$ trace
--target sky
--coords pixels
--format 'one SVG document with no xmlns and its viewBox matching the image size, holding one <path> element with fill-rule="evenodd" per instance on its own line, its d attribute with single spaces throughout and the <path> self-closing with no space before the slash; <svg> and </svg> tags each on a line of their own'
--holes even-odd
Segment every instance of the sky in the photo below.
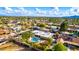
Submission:
<svg viewBox="0 0 79 59">
<path fill-rule="evenodd" d="M 73 15 L 79 16 L 79 7 L 0 7 L 0 16 L 37 16 L 41 17 L 39 16 L 46 17 L 58 17 L 71 16 L 75 16 Z"/>
<path fill-rule="evenodd" d="M 68 16 L 72 16 L 76 15 L 79 16 L 79 7 L 76 6 L 79 6 L 79 0 L 0 0 L 0 16 L 36 16 L 51 17 L 61 17 Z"/>
</svg>

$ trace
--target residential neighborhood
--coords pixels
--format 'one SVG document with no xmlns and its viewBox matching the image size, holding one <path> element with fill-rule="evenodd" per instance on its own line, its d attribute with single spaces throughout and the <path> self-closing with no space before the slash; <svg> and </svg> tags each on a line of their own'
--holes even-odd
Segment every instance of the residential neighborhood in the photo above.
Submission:
<svg viewBox="0 0 79 59">
<path fill-rule="evenodd" d="M 71 20 L 71 18 L 52 18 L 48 17 L 50 18 L 42 17 L 24 17 L 20 16 L 22 17 L 18 16 L 20 17 L 8 16 L 0 16 L 0 51 L 78 51 L 79 49 L 79 22 L 78 20 L 74 22 L 76 23 L 72 24 L 67 20 Z M 58 20 L 53 20 L 53 19 L 57 19 Z M 72 22 L 75 20 L 74 18 Z M 61 20 L 62 19 L 64 20 Z"/>
</svg>

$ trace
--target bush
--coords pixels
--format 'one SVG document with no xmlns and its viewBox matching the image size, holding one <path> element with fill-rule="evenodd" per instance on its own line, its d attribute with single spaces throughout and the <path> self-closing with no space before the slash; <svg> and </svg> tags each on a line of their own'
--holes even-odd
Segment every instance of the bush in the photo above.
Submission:
<svg viewBox="0 0 79 59">
<path fill-rule="evenodd" d="M 67 51 L 67 47 L 63 45 L 64 44 L 60 42 L 56 44 L 53 48 L 54 51 Z"/>
<path fill-rule="evenodd" d="M 53 38 L 48 38 L 48 45 L 51 45 L 53 41 Z"/>
<path fill-rule="evenodd" d="M 47 25 L 43 24 L 37 24 L 37 26 L 41 27 L 45 27 Z"/>
<path fill-rule="evenodd" d="M 48 49 L 45 51 L 52 51 L 52 49 Z"/>
<path fill-rule="evenodd" d="M 27 38 L 29 38 L 34 35 L 32 34 L 34 33 L 32 33 L 29 31 L 27 32 L 22 33 L 22 40 L 25 41 L 29 39 Z"/>
</svg>

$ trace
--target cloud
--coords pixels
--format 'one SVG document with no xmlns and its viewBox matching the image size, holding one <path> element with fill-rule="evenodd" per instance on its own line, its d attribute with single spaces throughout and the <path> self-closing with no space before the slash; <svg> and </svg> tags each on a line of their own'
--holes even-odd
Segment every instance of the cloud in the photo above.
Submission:
<svg viewBox="0 0 79 59">
<path fill-rule="evenodd" d="M 12 11 L 12 9 L 8 7 L 5 7 L 5 10 Z"/>
<path fill-rule="evenodd" d="M 52 16 L 53 17 L 60 16 L 60 11 L 58 7 L 55 7 L 50 10 L 46 9 L 44 10 L 37 8 L 36 9 L 36 15 L 39 16 L 46 16 L 51 17 Z"/>
<path fill-rule="evenodd" d="M 73 7 L 68 9 L 64 11 L 59 9 L 59 7 L 56 7 L 52 8 L 53 9 L 46 11 L 48 10 L 43 10 L 43 11 L 38 8 L 36 8 L 37 14 L 41 16 L 44 15 L 42 16 L 46 16 L 59 17 L 70 16 L 79 15 L 79 7 Z"/>
<path fill-rule="evenodd" d="M 36 15 L 43 16 L 43 15 L 47 15 L 47 10 L 42 10 L 38 8 L 34 8 L 37 9 L 35 11 Z"/>
<path fill-rule="evenodd" d="M 73 7 L 68 9 L 64 11 L 59 9 L 60 8 L 55 7 L 57 8 L 55 8 L 48 12 L 50 13 L 48 14 L 52 14 L 50 15 L 61 17 L 66 16 L 70 16 L 79 15 L 79 7 Z"/>
<path fill-rule="evenodd" d="M 17 13 L 18 13 L 22 15 L 28 15 L 33 14 L 32 11 L 25 9 L 22 7 L 17 8 L 19 9 L 14 10 L 16 14 Z"/>
<path fill-rule="evenodd" d="M 11 8 L 9 7 L 5 7 L 4 12 L 7 16 L 8 14 L 11 15 L 15 15 L 19 16 L 17 15 L 23 16 L 33 14 L 32 11 L 25 9 L 22 7 L 16 7 L 16 9 Z"/>
<path fill-rule="evenodd" d="M 79 15 L 79 8 L 75 7 L 73 7 L 69 9 L 64 11 L 63 13 L 62 11 L 63 16 L 70 16 Z"/>
<path fill-rule="evenodd" d="M 63 9 L 58 8 L 60 7 L 55 7 L 51 9 L 46 8 L 48 9 L 38 8 L 34 8 L 34 11 L 31 7 L 31 10 L 28 9 L 23 7 L 17 7 L 14 9 L 10 7 L 5 7 L 3 11 L 0 12 L 0 14 L 11 15 L 16 16 L 14 15 L 21 16 L 44 16 L 53 17 L 57 17 L 70 16 L 79 15 L 79 7 L 75 7 L 69 8 L 63 11 Z"/>
<path fill-rule="evenodd" d="M 4 11 L 6 14 L 13 13 L 13 10 L 12 9 L 8 7 L 3 7 L 6 9 Z"/>
<path fill-rule="evenodd" d="M 79 7 L 75 7 L 71 9 L 73 13 L 73 14 L 78 15 L 79 15 Z"/>
<path fill-rule="evenodd" d="M 59 17 L 63 14 L 62 13 L 58 7 L 55 7 L 53 8 L 49 11 L 48 12 L 49 15 L 53 17 Z"/>
</svg>

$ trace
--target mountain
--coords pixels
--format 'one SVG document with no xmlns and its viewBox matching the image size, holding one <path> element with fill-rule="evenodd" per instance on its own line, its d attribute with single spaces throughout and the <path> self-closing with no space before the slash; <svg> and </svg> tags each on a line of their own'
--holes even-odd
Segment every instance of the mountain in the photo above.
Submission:
<svg viewBox="0 0 79 59">
<path fill-rule="evenodd" d="M 67 16 L 57 17 L 59 16 L 53 17 L 49 17 L 51 18 L 79 18 L 79 16 L 73 15 L 75 16 Z M 29 17 L 47 17 L 49 16 L 26 16 Z M 0 14 L 0 16 L 13 16 L 11 15 L 10 15 Z M 16 16 L 18 16 L 17 14 Z M 19 16 L 20 16 L 20 15 L 19 14 Z M 21 16 L 22 16 L 22 15 L 21 14 Z"/>
<path fill-rule="evenodd" d="M 63 18 L 79 18 L 79 16 L 75 16 L 77 15 L 73 16 L 66 16 Z"/>
</svg>

